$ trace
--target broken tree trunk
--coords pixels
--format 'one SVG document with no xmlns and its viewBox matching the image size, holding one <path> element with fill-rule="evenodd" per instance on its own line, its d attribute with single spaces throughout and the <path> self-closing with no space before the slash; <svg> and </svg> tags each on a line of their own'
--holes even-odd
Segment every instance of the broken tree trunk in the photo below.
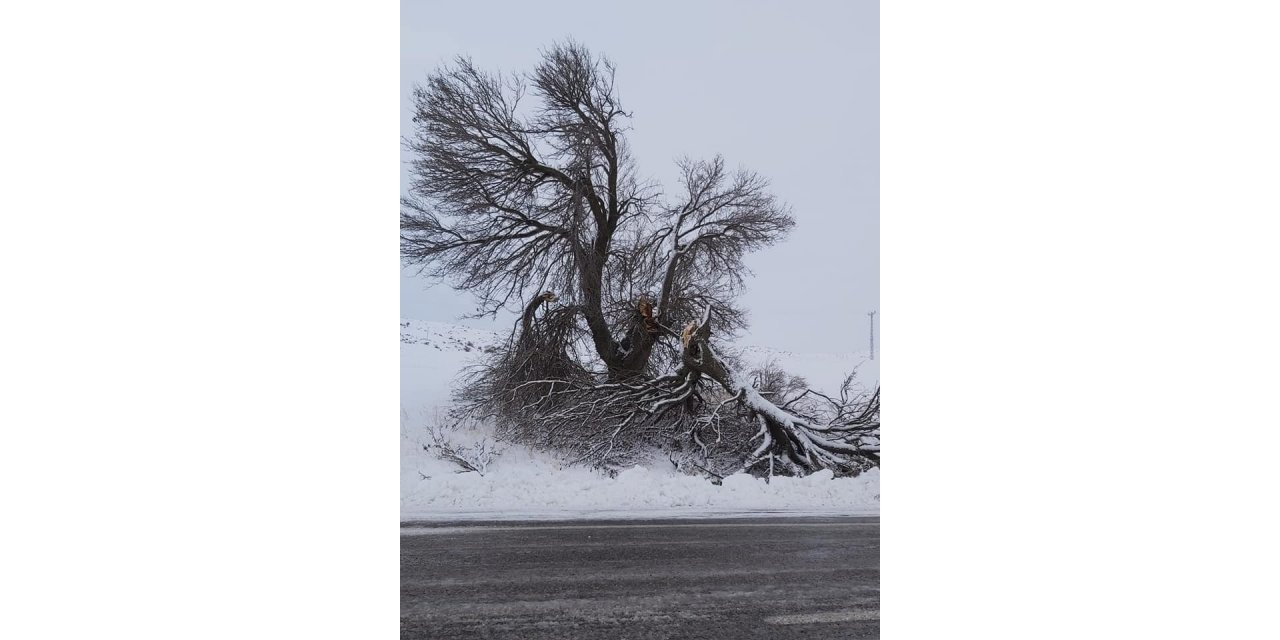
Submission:
<svg viewBox="0 0 1280 640">
<path fill-rule="evenodd" d="M 749 468 L 769 456 L 778 455 L 806 470 L 847 468 L 864 459 L 878 465 L 879 393 L 878 389 L 867 403 L 854 412 L 838 411 L 831 422 L 821 424 L 780 407 L 761 395 L 749 378 L 730 368 L 717 354 L 711 342 L 711 308 L 707 307 L 701 320 L 689 324 L 682 336 L 683 346 L 682 359 L 686 375 L 705 375 L 713 380 L 747 407 L 761 427 L 756 437 L 762 440 L 746 461 L 744 469 Z"/>
</svg>

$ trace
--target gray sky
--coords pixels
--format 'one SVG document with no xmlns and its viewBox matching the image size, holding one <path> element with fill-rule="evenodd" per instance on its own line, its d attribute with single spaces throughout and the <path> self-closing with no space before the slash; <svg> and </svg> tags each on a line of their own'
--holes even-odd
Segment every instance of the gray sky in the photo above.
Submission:
<svg viewBox="0 0 1280 640">
<path fill-rule="evenodd" d="M 744 342 L 797 351 L 846 351 L 867 349 L 868 311 L 879 308 L 879 3 L 863 1 L 721 2 L 694 0 L 618 4 L 594 2 L 403 2 L 401 6 L 401 64 L 402 132 L 410 132 L 409 92 L 431 70 L 458 54 L 469 54 L 481 68 L 511 72 L 531 70 L 544 46 L 571 37 L 617 63 L 617 92 L 624 107 L 634 114 L 629 139 L 641 173 L 655 178 L 672 193 L 677 187 L 674 160 L 681 155 L 707 159 L 720 152 L 730 167 L 743 166 L 770 178 L 774 194 L 792 205 L 797 225 L 786 242 L 748 256 L 746 263 L 755 273 L 742 300 L 751 313 L 751 331 Z M 401 279 L 401 313 L 409 318 L 452 322 L 475 308 L 469 296 L 405 270 Z M 492 321 L 464 321 L 467 325 L 495 329 Z M 407 182 L 407 166 L 402 172 L 402 190 Z"/>
</svg>

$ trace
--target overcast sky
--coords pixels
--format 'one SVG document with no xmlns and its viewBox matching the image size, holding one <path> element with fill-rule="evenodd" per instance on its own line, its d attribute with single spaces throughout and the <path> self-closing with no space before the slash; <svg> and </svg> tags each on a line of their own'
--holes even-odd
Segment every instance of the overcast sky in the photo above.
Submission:
<svg viewBox="0 0 1280 640">
<path fill-rule="evenodd" d="M 674 160 L 681 155 L 704 159 L 722 153 L 730 167 L 743 166 L 770 178 L 773 193 L 791 205 L 798 224 L 787 241 L 747 257 L 753 273 L 743 300 L 751 315 L 751 331 L 744 342 L 797 351 L 865 351 L 868 341 L 868 311 L 879 309 L 879 3 L 862 1 L 705 1 L 614 3 L 586 2 L 423 2 L 404 0 L 401 7 L 401 64 L 402 132 L 410 132 L 410 91 L 430 70 L 460 54 L 469 54 L 481 68 L 511 72 L 531 70 L 545 45 L 571 37 L 617 63 L 617 92 L 625 108 L 634 114 L 629 139 L 641 173 L 657 179 L 672 194 L 678 189 Z M 466 295 L 405 270 L 401 279 L 402 316 L 452 322 L 473 310 L 474 302 Z M 497 329 L 492 321 L 465 321 L 468 325 Z M 402 172 L 402 191 L 407 183 L 407 165 Z"/>
</svg>

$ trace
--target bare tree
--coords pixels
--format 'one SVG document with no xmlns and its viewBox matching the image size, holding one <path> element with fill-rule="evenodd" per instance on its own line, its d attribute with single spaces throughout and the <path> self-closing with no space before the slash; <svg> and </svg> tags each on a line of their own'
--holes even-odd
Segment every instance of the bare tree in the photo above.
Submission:
<svg viewBox="0 0 1280 640">
<path fill-rule="evenodd" d="M 648 447 L 681 447 L 689 441 L 706 451 L 705 428 L 742 434 L 743 415 L 761 426 L 763 443 L 743 455 L 753 464 L 767 449 L 802 467 L 839 466 L 855 455 L 844 424 L 826 424 L 769 402 L 748 379 L 732 374 L 731 361 L 713 352 L 709 340 L 711 308 L 720 334 L 731 336 L 745 325 L 746 312 L 735 304 L 745 274 L 744 255 L 783 239 L 794 223 L 788 207 L 769 193 L 767 180 L 749 170 L 727 170 L 724 159 L 680 160 L 681 180 L 674 198 L 639 176 L 627 143 L 629 117 L 616 93 L 614 64 L 572 41 L 548 48 L 534 71 L 519 75 L 486 74 L 464 57 L 433 73 L 414 92 L 414 134 L 404 142 L 413 155 L 411 185 L 401 205 L 402 255 L 406 262 L 477 296 L 480 314 L 523 309 L 509 345 L 473 373 L 462 395 L 473 413 L 497 419 L 508 436 L 554 448 L 578 450 L 595 465 L 618 463 Z M 809 406 L 817 396 L 807 395 L 794 406 Z M 681 339 L 680 326 L 695 327 Z"/>
</svg>

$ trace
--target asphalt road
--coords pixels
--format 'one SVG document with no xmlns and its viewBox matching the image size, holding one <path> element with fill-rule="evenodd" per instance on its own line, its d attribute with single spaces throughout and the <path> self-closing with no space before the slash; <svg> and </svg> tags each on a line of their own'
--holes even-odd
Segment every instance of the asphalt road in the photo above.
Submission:
<svg viewBox="0 0 1280 640">
<path fill-rule="evenodd" d="M 876 638 L 879 633 L 879 518 L 770 518 L 766 519 L 434 524 L 401 526 L 401 638 L 627 639 Z"/>
</svg>

